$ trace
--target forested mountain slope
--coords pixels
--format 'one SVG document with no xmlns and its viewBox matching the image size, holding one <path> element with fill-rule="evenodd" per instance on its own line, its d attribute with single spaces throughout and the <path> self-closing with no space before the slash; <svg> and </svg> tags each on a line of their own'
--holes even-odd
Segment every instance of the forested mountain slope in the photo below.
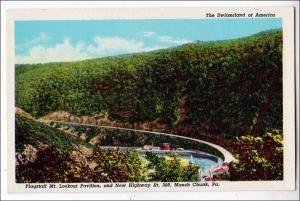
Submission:
<svg viewBox="0 0 300 201">
<path fill-rule="evenodd" d="M 226 136 L 232 136 L 248 134 L 258 134 L 272 128 L 282 129 L 282 30 L 272 30 L 236 40 L 201 43 L 192 43 L 172 48 L 149 52 L 75 62 L 26 65 L 16 65 L 16 105 L 37 118 L 55 111 L 66 111 L 78 116 L 86 115 L 97 116 L 101 112 L 106 112 L 111 120 L 116 120 L 129 123 L 148 122 L 158 122 L 170 127 L 184 121 L 193 128 L 202 128 L 209 132 L 221 133 Z"/>
</svg>

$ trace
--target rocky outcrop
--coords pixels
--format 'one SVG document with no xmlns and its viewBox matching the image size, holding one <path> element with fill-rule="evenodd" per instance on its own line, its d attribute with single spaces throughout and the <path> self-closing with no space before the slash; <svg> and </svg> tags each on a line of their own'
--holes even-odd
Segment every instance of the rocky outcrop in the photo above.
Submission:
<svg viewBox="0 0 300 201">
<path fill-rule="evenodd" d="M 90 161 L 88 164 L 89 169 L 93 171 L 97 166 L 98 164 L 94 161 Z"/>
<path fill-rule="evenodd" d="M 99 125 L 104 126 L 120 127 L 127 128 L 139 129 L 148 130 L 163 131 L 166 127 L 157 120 L 153 122 L 139 122 L 132 124 L 115 120 L 110 120 L 107 113 L 99 113 L 98 115 L 92 116 L 76 116 L 64 111 L 58 111 L 49 114 L 40 118 L 39 121 L 41 121 L 47 123 L 52 122 L 50 121 L 65 122 L 83 124 Z"/>
<path fill-rule="evenodd" d="M 91 155 L 92 157 L 93 152 L 92 150 L 84 146 L 79 144 L 80 145 L 76 145 L 74 152 L 73 150 L 70 156 L 73 160 L 75 162 L 80 165 L 85 167 L 88 166 L 89 162 L 88 159 Z"/>
<path fill-rule="evenodd" d="M 37 154 L 38 150 L 36 148 L 29 144 L 25 144 L 24 147 L 24 149 L 22 153 L 16 153 L 16 165 L 27 165 L 29 162 L 34 163 L 37 158 Z"/>
<path fill-rule="evenodd" d="M 101 134 L 99 134 L 94 137 L 90 139 L 89 143 L 93 145 L 99 144 L 101 141 Z"/>
<path fill-rule="evenodd" d="M 15 111 L 17 115 L 19 115 L 23 117 L 25 117 L 29 119 L 33 119 L 32 120 L 34 119 L 31 115 L 20 108 L 16 107 L 16 111 Z"/>
<path fill-rule="evenodd" d="M 80 134 L 79 138 L 84 141 L 86 141 L 87 138 L 85 133 L 81 133 L 83 134 Z"/>
</svg>

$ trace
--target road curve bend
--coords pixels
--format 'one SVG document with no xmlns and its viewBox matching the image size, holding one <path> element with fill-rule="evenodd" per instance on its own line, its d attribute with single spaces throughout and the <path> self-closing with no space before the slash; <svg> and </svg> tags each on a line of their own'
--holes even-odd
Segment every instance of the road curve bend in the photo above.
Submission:
<svg viewBox="0 0 300 201">
<path fill-rule="evenodd" d="M 107 126 L 91 124 L 83 124 L 70 122 L 56 121 L 50 121 L 54 123 L 59 123 L 71 125 L 80 126 L 87 126 L 104 128 L 113 129 L 123 130 L 139 132 L 144 133 L 146 133 L 158 135 L 163 135 L 181 138 L 183 139 L 187 139 L 193 141 L 198 142 L 209 145 L 210 146 L 216 149 L 222 153 L 224 157 L 224 161 L 223 162 L 229 163 L 234 161 L 236 160 L 232 154 L 229 151 L 222 147 L 218 145 L 205 141 L 194 138 L 186 137 L 173 134 L 157 132 L 153 131 L 142 130 L 126 128 L 118 127 Z"/>
</svg>

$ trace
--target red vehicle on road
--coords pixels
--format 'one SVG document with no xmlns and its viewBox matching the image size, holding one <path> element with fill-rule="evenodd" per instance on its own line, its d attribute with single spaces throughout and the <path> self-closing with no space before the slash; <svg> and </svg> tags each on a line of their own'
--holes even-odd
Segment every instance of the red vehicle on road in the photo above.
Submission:
<svg viewBox="0 0 300 201">
<path fill-rule="evenodd" d="M 170 150 L 170 146 L 169 143 L 163 143 L 161 147 L 161 150 Z"/>
</svg>

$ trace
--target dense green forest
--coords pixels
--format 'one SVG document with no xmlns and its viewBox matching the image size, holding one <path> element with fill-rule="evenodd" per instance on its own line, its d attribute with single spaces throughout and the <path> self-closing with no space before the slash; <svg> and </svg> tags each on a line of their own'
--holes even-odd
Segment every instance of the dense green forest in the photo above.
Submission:
<svg viewBox="0 0 300 201">
<path fill-rule="evenodd" d="M 15 66 L 16 84 L 15 88 L 16 96 L 15 142 L 16 146 L 16 182 L 74 182 L 151 181 L 196 181 L 200 179 L 198 173 L 199 167 L 191 165 L 186 166 L 182 165 L 178 156 L 170 156 L 171 160 L 148 153 L 145 157 L 135 151 L 123 152 L 117 149 L 101 150 L 97 145 L 114 146 L 141 146 L 151 143 L 158 146 L 163 142 L 170 142 L 172 146 L 195 150 L 199 149 L 223 158 L 221 154 L 212 148 L 196 143 L 167 136 L 148 136 L 130 131 L 108 130 L 82 125 L 73 126 L 51 122 L 56 118 L 39 118 L 48 115 L 52 117 L 54 113 L 67 115 L 69 120 L 81 117 L 80 123 L 87 123 L 89 118 L 95 122 L 118 122 L 113 126 L 131 125 L 135 127 L 139 124 L 151 125 L 152 130 L 163 128 L 172 133 L 202 139 L 223 146 L 234 154 L 237 160 L 229 164 L 230 175 L 226 174 L 218 179 L 243 180 L 283 180 L 283 137 L 282 126 L 283 120 L 282 107 L 282 30 L 272 30 L 259 33 L 248 37 L 232 40 L 201 43 L 190 43 L 172 48 L 147 52 L 73 62 L 67 62 L 40 64 L 20 64 Z M 187 132 L 181 132 L 180 128 L 187 128 Z"/>
<path fill-rule="evenodd" d="M 179 120 L 184 120 L 193 128 L 201 128 L 209 132 L 220 133 L 226 137 L 250 134 L 256 135 L 264 133 L 272 128 L 282 129 L 282 30 L 273 30 L 259 33 L 252 36 L 234 40 L 210 42 L 201 44 L 191 43 L 177 47 L 149 52 L 75 62 L 26 65 L 16 65 L 16 106 L 21 108 L 35 117 L 39 117 L 55 111 L 67 111 L 75 115 L 96 115 L 100 112 L 107 112 L 111 120 L 115 120 L 132 123 L 157 121 L 169 127 L 176 125 Z M 184 115 L 180 107 L 180 103 L 184 103 Z"/>
</svg>

